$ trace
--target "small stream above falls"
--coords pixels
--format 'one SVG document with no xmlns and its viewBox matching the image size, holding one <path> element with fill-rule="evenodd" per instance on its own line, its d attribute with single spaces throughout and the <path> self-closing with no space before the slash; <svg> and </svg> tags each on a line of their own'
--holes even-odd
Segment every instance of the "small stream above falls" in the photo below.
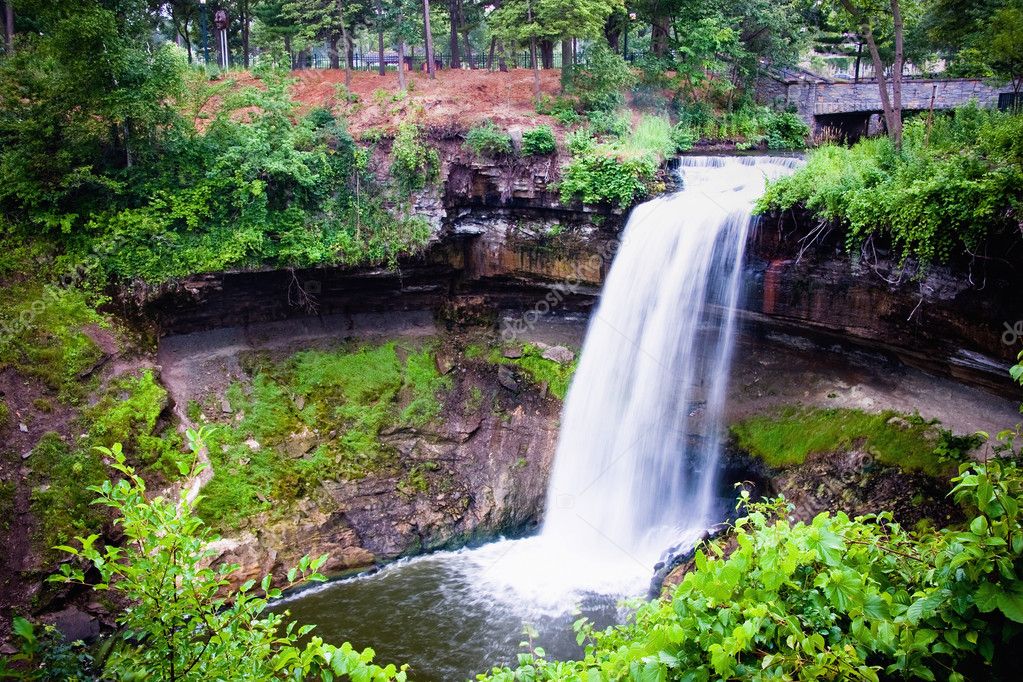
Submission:
<svg viewBox="0 0 1023 682">
<path fill-rule="evenodd" d="M 644 596 L 656 564 L 670 552 L 689 546 L 724 514 L 729 500 L 718 488 L 718 464 L 729 370 L 736 337 L 736 310 L 751 208 L 767 179 L 789 172 L 797 163 L 794 159 L 689 157 L 679 167 L 683 190 L 633 209 L 598 305 L 590 320 L 578 368 L 564 406 L 559 443 L 548 490 L 544 523 L 539 535 L 395 563 L 379 572 L 309 590 L 287 601 L 287 607 L 300 622 L 317 624 L 319 636 L 374 648 L 381 660 L 410 662 L 415 680 L 463 680 L 491 665 L 512 663 L 527 622 L 539 631 L 539 643 L 555 658 L 579 654 L 571 626 L 580 611 L 602 626 L 620 620 L 619 599 Z"/>
</svg>

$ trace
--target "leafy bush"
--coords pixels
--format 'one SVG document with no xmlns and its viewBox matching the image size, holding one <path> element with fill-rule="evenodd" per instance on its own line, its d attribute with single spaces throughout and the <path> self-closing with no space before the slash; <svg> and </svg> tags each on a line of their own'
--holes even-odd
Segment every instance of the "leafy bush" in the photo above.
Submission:
<svg viewBox="0 0 1023 682">
<path fill-rule="evenodd" d="M 126 635 L 112 638 L 96 676 L 103 679 L 132 679 L 140 675 L 155 679 L 291 679 L 354 680 L 378 682 L 406 680 L 405 668 L 375 666 L 372 649 L 358 652 L 347 643 L 337 648 L 314 636 L 303 641 L 314 627 L 284 623 L 284 617 L 267 609 L 270 600 L 280 597 L 283 590 L 272 587 L 270 575 L 263 578 L 256 590 L 256 580 L 248 580 L 236 589 L 227 588 L 238 565 L 223 564 L 210 566 L 216 552 L 209 547 L 215 538 L 196 516 L 184 490 L 178 499 L 147 498 L 145 482 L 127 464 L 119 446 L 103 451 L 121 478 L 115 483 L 109 480 L 89 487 L 98 505 L 116 511 L 126 539 L 122 547 L 97 547 L 98 535 L 82 536 L 58 549 L 76 559 L 65 563 L 51 581 L 113 592 L 130 607 L 120 612 L 117 621 Z M 313 559 L 304 556 L 287 574 L 286 588 L 308 580 L 324 580 L 317 571 L 328 560 L 326 555 Z M 37 669 L 41 653 L 30 649 L 21 658 L 28 670 Z M 31 643 L 34 634 L 23 623 L 18 634 Z M 49 679 L 50 670 L 40 670 L 38 676 L 29 672 L 28 679 Z M 98 582 L 87 579 L 84 567 L 91 565 Z M 197 433 L 189 434 L 195 450 L 201 445 Z M 80 679 L 94 671 L 82 671 L 66 679 Z"/>
<path fill-rule="evenodd" d="M 809 153 L 806 165 L 793 175 L 770 184 L 757 210 L 786 209 L 800 203 L 821 219 L 846 226 L 846 246 L 852 251 L 877 234 L 889 239 L 904 263 L 911 256 L 926 270 L 928 264 L 945 262 L 959 254 L 976 253 L 985 239 L 994 234 L 1012 234 L 1018 230 L 1016 217 L 1023 211 L 1023 131 L 1023 116 L 965 107 L 948 116 L 935 117 L 929 132 L 926 119 L 920 118 L 906 122 L 903 149 L 897 151 L 886 138 L 863 140 L 850 148 L 826 146 Z"/>
<path fill-rule="evenodd" d="M 888 513 L 851 519 L 843 513 L 821 513 L 808 523 L 792 521 L 784 499 L 752 504 L 742 492 L 747 515 L 736 521 L 729 555 L 724 541 L 706 543 L 695 552 L 695 568 L 687 573 L 669 601 L 643 603 L 627 624 L 597 631 L 584 618 L 576 623 L 579 642 L 589 641 L 581 661 L 548 661 L 540 648 L 520 655 L 517 669 L 500 668 L 476 679 L 509 682 L 513 680 L 691 680 L 730 679 L 871 680 L 900 678 L 960 682 L 966 679 L 1015 679 L 1015 650 L 1023 641 L 1023 583 L 1019 568 L 1023 553 L 1023 526 L 1019 508 L 1023 502 L 1023 477 L 1015 462 L 995 458 L 986 464 L 964 463 L 951 493 L 971 520 L 962 527 L 914 533 L 899 527 Z"/>
<path fill-rule="evenodd" d="M 574 156 L 591 150 L 595 144 L 596 144 L 590 131 L 587 127 L 566 133 L 565 140 L 566 147 Z"/>
<path fill-rule="evenodd" d="M 513 145 L 511 137 L 495 125 L 492 121 L 489 120 L 470 129 L 465 138 L 467 146 L 477 155 L 493 157 L 512 153 Z"/>
<path fill-rule="evenodd" d="M 649 154 L 655 157 L 659 162 L 673 155 L 676 150 L 676 143 L 673 138 L 673 128 L 666 117 L 654 115 L 643 115 L 635 127 L 621 145 L 621 149 L 627 153 L 635 155 Z"/>
<path fill-rule="evenodd" d="M 524 132 L 522 138 L 522 153 L 527 156 L 534 155 L 549 155 L 556 152 L 556 141 L 552 129 L 548 126 L 541 126 Z"/>
<path fill-rule="evenodd" d="M 766 128 L 767 142 L 769 149 L 775 150 L 798 149 L 804 148 L 811 131 L 806 122 L 796 114 L 791 112 L 772 112 L 767 119 Z"/>
<path fill-rule="evenodd" d="M 605 135 L 615 137 L 622 137 L 629 133 L 630 127 L 630 123 L 627 118 L 613 111 L 596 110 L 590 112 L 587 116 L 590 126 L 591 133 L 595 135 Z"/>
<path fill-rule="evenodd" d="M 566 204 L 577 198 L 586 204 L 610 203 L 622 208 L 627 208 L 638 198 L 645 196 L 648 191 L 648 183 L 654 179 L 657 169 L 656 159 L 648 155 L 625 157 L 617 150 L 603 144 L 573 157 L 563 172 L 560 187 L 561 201 Z"/>
<path fill-rule="evenodd" d="M 561 96 L 553 98 L 548 95 L 542 95 L 536 106 L 537 113 L 545 115 L 549 115 L 556 119 L 561 125 L 568 126 L 574 125 L 580 121 L 581 117 L 576 110 L 577 104 L 576 100 Z"/>
<path fill-rule="evenodd" d="M 678 152 L 684 152 L 692 149 L 699 139 L 698 133 L 688 124 L 683 122 L 679 122 L 672 131 L 672 140 Z"/>
<path fill-rule="evenodd" d="M 595 40 L 584 50 L 580 64 L 572 68 L 571 91 L 578 97 L 583 108 L 588 111 L 613 111 L 624 104 L 623 90 L 630 88 L 635 83 L 635 77 L 625 60 L 611 49 L 604 40 Z"/>
<path fill-rule="evenodd" d="M 423 141 L 419 127 L 412 123 L 404 122 L 399 125 L 392 147 L 392 160 L 391 172 L 401 191 L 407 194 L 422 189 L 437 178 L 440 167 L 439 153 Z"/>
</svg>

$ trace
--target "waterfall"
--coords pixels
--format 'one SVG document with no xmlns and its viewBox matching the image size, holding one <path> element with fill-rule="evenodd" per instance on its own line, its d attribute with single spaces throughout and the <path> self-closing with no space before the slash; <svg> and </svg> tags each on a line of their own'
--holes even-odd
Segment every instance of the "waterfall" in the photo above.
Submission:
<svg viewBox="0 0 1023 682">
<path fill-rule="evenodd" d="M 665 550 L 690 542 L 717 519 L 716 471 L 724 427 L 722 416 L 736 331 L 736 308 L 740 293 L 743 258 L 753 205 L 769 179 L 785 174 L 798 163 L 796 159 L 753 157 L 686 157 L 678 167 L 682 190 L 645 203 L 633 209 L 586 335 L 578 368 L 563 409 L 560 438 L 547 496 L 546 517 L 539 537 L 503 557 L 511 580 L 540 600 L 565 592 L 628 593 L 645 584 Z"/>
</svg>

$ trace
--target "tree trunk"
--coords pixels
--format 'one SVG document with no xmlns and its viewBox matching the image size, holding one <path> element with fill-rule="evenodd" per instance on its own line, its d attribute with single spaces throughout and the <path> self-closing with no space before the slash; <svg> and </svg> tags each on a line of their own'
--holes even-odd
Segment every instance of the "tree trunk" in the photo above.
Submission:
<svg viewBox="0 0 1023 682">
<path fill-rule="evenodd" d="M 291 35 L 284 35 L 283 39 L 284 41 L 284 48 L 290 62 L 291 68 L 294 69 L 295 65 L 295 58 L 292 53 L 291 44 Z"/>
<path fill-rule="evenodd" d="M 449 65 L 451 69 L 461 69 L 460 47 L 458 31 L 459 21 L 459 0 L 449 0 L 448 4 L 450 24 L 449 47 L 450 60 Z"/>
<path fill-rule="evenodd" d="M 888 133 L 892 140 L 897 145 L 901 144 L 901 109 L 896 111 L 889 94 L 887 80 L 884 74 L 884 67 L 869 20 L 866 14 L 855 8 L 850 0 L 841 0 L 843 6 L 850 15 L 859 22 L 861 34 L 871 56 L 879 89 L 879 95 Z M 896 4 L 898 0 L 892 0 L 892 5 Z"/>
<path fill-rule="evenodd" d="M 385 55 L 385 42 L 383 24 L 383 13 L 382 0 L 377 0 L 376 5 L 377 19 L 376 23 L 377 27 L 378 43 L 378 56 L 379 60 L 378 67 L 378 73 L 381 77 L 386 75 Z"/>
<path fill-rule="evenodd" d="M 541 64 L 543 69 L 552 69 L 554 60 L 554 42 L 549 40 L 545 40 L 540 42 Z"/>
<path fill-rule="evenodd" d="M 901 148 L 902 142 L 902 84 L 904 65 L 904 24 L 899 0 L 891 0 L 890 4 L 892 12 L 894 28 L 895 52 L 892 79 L 892 89 L 893 99 L 892 106 L 894 110 L 893 119 L 896 127 L 892 137 L 893 141 L 897 147 Z"/>
<path fill-rule="evenodd" d="M 566 86 L 572 81 L 572 38 L 562 38 L 562 91 L 564 94 Z"/>
<path fill-rule="evenodd" d="M 403 38 L 399 38 L 398 45 L 398 82 L 400 91 L 405 91 L 407 87 L 405 68 L 405 46 Z"/>
<path fill-rule="evenodd" d="M 489 54 L 487 62 L 487 70 L 493 70 L 494 64 L 496 45 L 497 40 L 496 37 L 492 37 L 490 46 L 489 50 Z"/>
<path fill-rule="evenodd" d="M 352 84 L 352 59 L 353 53 L 352 44 L 349 37 L 346 26 L 342 22 L 342 35 L 344 55 L 345 86 L 350 92 Z"/>
<path fill-rule="evenodd" d="M 469 68 L 475 70 L 476 66 L 472 50 L 470 39 L 470 34 L 471 30 L 469 26 L 465 21 L 464 14 L 464 8 L 462 4 L 462 0 L 458 0 L 459 14 L 459 19 L 462 27 L 464 44 L 464 58 L 468 62 Z"/>
<path fill-rule="evenodd" d="M 5 22 L 5 47 L 8 55 L 13 54 L 14 50 L 14 21 L 13 0 L 5 0 L 4 6 Z"/>
<path fill-rule="evenodd" d="M 651 38 L 652 50 L 655 56 L 662 57 L 666 55 L 668 51 L 668 43 L 670 24 L 670 17 L 656 17 L 652 25 L 652 31 Z"/>
<path fill-rule="evenodd" d="M 339 36 L 335 33 L 331 33 L 329 41 L 329 68 L 334 69 L 340 69 L 340 59 L 338 49 Z"/>
<path fill-rule="evenodd" d="M 857 53 L 855 63 L 854 79 L 854 83 L 860 83 L 860 77 L 862 56 L 863 42 L 859 41 L 857 49 Z"/>
<path fill-rule="evenodd" d="M 508 72 L 508 67 L 506 59 L 505 48 L 503 41 L 499 44 L 498 54 L 498 64 L 500 72 Z"/>
<path fill-rule="evenodd" d="M 243 59 L 243 64 L 244 68 L 248 69 L 250 65 L 250 25 L 251 19 L 249 9 L 249 2 L 247 0 L 239 4 L 239 16 L 241 24 Z"/>
<path fill-rule="evenodd" d="M 424 30 L 425 56 L 427 64 L 427 70 L 430 79 L 436 79 L 436 72 L 434 58 L 434 48 L 430 22 L 430 5 L 429 0 L 423 0 Z"/>
<path fill-rule="evenodd" d="M 531 60 L 533 65 L 534 83 L 534 98 L 538 101 L 541 95 L 541 86 L 540 65 L 537 56 L 537 50 L 536 39 L 535 36 L 531 38 L 530 50 L 531 54 Z"/>
</svg>

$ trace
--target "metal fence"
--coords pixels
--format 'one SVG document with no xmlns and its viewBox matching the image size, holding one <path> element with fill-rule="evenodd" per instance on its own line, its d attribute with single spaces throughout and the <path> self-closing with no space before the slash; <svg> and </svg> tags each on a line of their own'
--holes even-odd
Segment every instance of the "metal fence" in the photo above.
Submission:
<svg viewBox="0 0 1023 682">
<path fill-rule="evenodd" d="M 331 68 L 331 61 L 329 55 L 316 53 L 294 60 L 294 69 L 318 69 Z M 372 53 L 354 53 L 352 60 L 352 68 L 359 70 L 376 70 L 379 65 L 379 55 Z M 532 68 L 529 50 L 510 52 L 505 53 L 505 62 L 508 68 Z M 489 59 L 489 53 L 472 54 L 471 60 L 464 55 L 460 56 L 461 68 L 487 69 Z M 425 70 L 426 58 L 424 54 L 406 55 L 406 69 L 414 71 Z M 445 69 L 450 67 L 450 54 L 437 52 L 434 56 L 436 68 Z M 384 63 L 386 68 L 395 69 L 398 63 L 398 55 L 385 52 Z M 550 60 L 550 68 L 560 69 L 562 65 L 562 54 L 557 50 Z M 500 59 L 500 54 L 495 54 L 493 65 L 497 69 Z M 543 68 L 541 55 L 536 55 Z M 343 62 L 339 65 L 343 67 Z"/>
<path fill-rule="evenodd" d="M 1018 112 L 1023 111 L 1023 92 L 1017 93 L 999 93 L 998 109 L 1002 111 L 1009 111 Z"/>
</svg>

